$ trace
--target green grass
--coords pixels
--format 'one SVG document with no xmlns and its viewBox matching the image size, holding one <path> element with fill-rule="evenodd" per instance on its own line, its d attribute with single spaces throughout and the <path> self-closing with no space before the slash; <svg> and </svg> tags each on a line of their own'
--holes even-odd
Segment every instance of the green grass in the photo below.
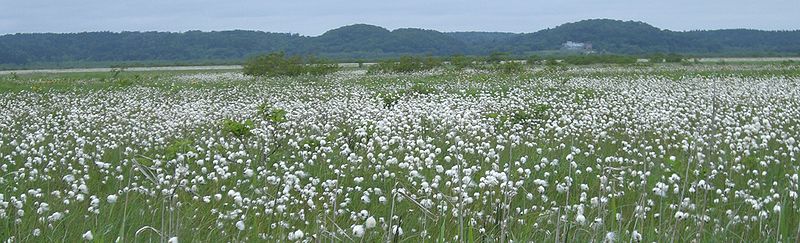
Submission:
<svg viewBox="0 0 800 243">
<path fill-rule="evenodd" d="M 589 111 L 632 104 L 619 102 L 619 86 L 587 85 L 583 79 L 634 84 L 641 78 L 672 81 L 676 87 L 697 78 L 725 81 L 729 79 L 763 80 L 778 77 L 797 83 L 800 72 L 797 66 L 766 67 L 760 64 L 725 67 L 697 64 L 697 70 L 669 64 L 648 66 L 597 66 L 507 74 L 488 72 L 471 73 L 446 71 L 432 74 L 364 75 L 334 80 L 329 77 L 301 77 L 198 83 L 179 81 L 174 76 L 204 72 L 148 72 L 0 75 L 0 99 L 8 104 L 17 97 L 42 114 L 15 114 L 13 121 L 0 120 L 0 132 L 0 154 L 6 167 L 0 173 L 0 191 L 7 199 L 39 188 L 45 195 L 22 203 L 26 214 L 15 223 L 16 209 L 6 211 L 0 219 L 0 240 L 12 237 L 18 241 L 78 241 L 86 230 L 92 230 L 95 241 L 157 241 L 161 239 L 150 227 L 185 242 L 234 241 L 256 241 L 266 235 L 270 241 L 285 241 L 288 234 L 298 228 L 323 240 L 344 241 L 451 242 L 462 236 L 466 242 L 529 241 L 602 241 L 607 232 L 616 232 L 618 242 L 629 241 L 633 230 L 640 232 L 645 241 L 665 242 L 792 241 L 796 239 L 798 205 L 787 196 L 793 185 L 785 177 L 798 171 L 797 162 L 773 163 L 763 170 L 761 161 L 791 161 L 791 156 L 773 152 L 786 147 L 774 140 L 734 164 L 735 141 L 722 141 L 714 147 L 686 151 L 680 147 L 682 141 L 699 142 L 687 131 L 644 129 L 636 126 L 657 125 L 619 122 L 605 127 L 606 137 L 598 138 L 595 130 L 576 128 L 565 134 L 546 128 L 546 121 L 564 125 L 570 120 L 557 120 L 567 114 L 574 120 Z M 681 176 L 680 187 L 702 180 L 722 190 L 728 182 L 749 195 L 767 197 L 777 193 L 783 206 L 779 220 L 767 203 L 770 216 L 762 222 L 736 223 L 725 214 L 728 209 L 740 215 L 756 215 L 760 212 L 732 192 L 724 193 L 730 201 L 712 202 L 722 196 L 711 191 L 672 193 L 672 184 L 666 198 L 654 197 L 652 187 L 673 175 Z M 160 118 L 174 123 L 193 124 L 158 114 L 122 110 L 126 103 L 98 103 L 126 93 L 137 93 L 167 109 L 193 97 L 207 97 L 220 115 L 219 119 L 197 125 L 168 127 Z M 412 171 L 381 159 L 350 162 L 348 152 L 360 156 L 383 154 L 403 162 L 407 156 L 423 157 L 418 145 L 394 144 L 384 147 L 367 141 L 386 134 L 377 124 L 399 114 L 421 127 L 392 127 L 407 136 L 443 150 L 430 163 Z M 507 171 L 509 179 L 522 181 L 518 187 L 470 187 L 470 194 L 479 193 L 474 202 L 463 206 L 465 221 L 453 213 L 458 201 L 433 197 L 439 193 L 452 197 L 456 193 L 445 174 L 436 171 L 436 164 L 448 169 L 457 165 L 477 170 L 468 177 L 477 182 L 490 170 Z M 446 104 L 450 100 L 459 100 L 453 109 L 469 115 L 472 109 L 481 110 L 479 119 L 486 130 L 458 130 L 437 114 L 405 107 L 399 104 Z M 93 114 L 111 112 L 113 120 L 85 120 L 90 125 L 59 124 L 82 129 L 67 132 L 56 130 L 55 123 L 38 126 L 39 117 L 50 115 L 59 121 L 76 111 L 63 104 L 50 102 L 66 96 L 85 103 L 74 105 Z M 368 231 L 362 240 L 350 235 L 351 214 L 363 210 L 401 225 L 405 233 L 398 238 L 379 226 Z M 31 144 L 52 158 L 69 158 L 52 164 L 26 163 L 28 155 L 18 154 L 10 140 L 21 141 L 41 127 L 46 127 L 48 136 Z M 91 198 L 57 197 L 50 192 L 73 190 L 61 179 L 70 174 L 84 175 L 89 192 L 100 200 L 99 215 L 89 211 Z M 274 200 L 277 195 L 289 197 L 284 213 L 267 214 L 264 206 L 243 207 L 226 193 L 232 189 L 249 199 Z M 112 129 L 150 116 L 149 125 L 164 127 L 149 140 Z M 448 151 L 455 135 L 479 147 L 502 148 L 494 158 L 478 152 Z M 680 203 L 682 193 L 696 206 L 688 220 L 678 220 L 673 217 L 678 210 L 668 205 Z M 567 205 L 590 204 L 592 199 L 608 201 L 587 211 L 585 225 L 575 223 L 575 210 Z M 232 177 L 185 184 L 175 177 L 183 165 L 187 170 L 177 178 L 195 178 L 222 170 Z M 744 117 L 758 110 L 726 104 L 718 106 L 722 113 Z M 361 203 L 360 192 L 368 188 L 379 188 L 388 201 L 378 204 L 378 195 L 373 194 L 371 203 Z M 481 99 L 497 100 L 518 99 L 517 107 L 495 106 L 478 107 Z M 308 196 L 287 182 L 298 170 L 306 173 L 296 177 L 300 185 L 311 185 L 316 195 Z M 534 146 L 511 145 L 508 139 L 497 139 L 518 133 Z M 343 110 L 318 110 L 326 117 L 303 113 L 302 107 L 338 107 Z M 565 159 L 573 147 L 586 151 L 592 146 L 596 152 L 574 154 L 575 168 Z M 574 179 L 568 193 L 554 189 L 568 176 Z M 49 224 L 46 219 L 49 214 L 69 210 L 62 220 Z M 604 115 L 616 120 L 637 118 L 635 114 L 615 114 L 613 110 Z M 77 150 L 89 155 L 84 165 L 69 155 Z M 428 183 L 438 176 L 443 178 L 427 192 L 421 192 L 422 182 Z M 680 124 L 692 128 L 709 122 L 702 117 Z M 39 216 L 35 202 L 48 202 L 51 210 Z M 320 184 L 335 180 L 340 191 L 326 191 Z M 649 209 L 641 220 L 636 218 L 636 206 L 646 204 Z M 78 150 L 78 136 L 96 138 Z M 536 178 L 549 183 L 544 193 L 537 192 Z M 240 232 L 234 225 L 243 214 L 247 229 Z M 428 198 L 437 206 L 423 209 L 418 203 Z M 543 158 L 560 160 L 536 170 Z M 115 204 L 106 203 L 106 195 L 120 195 Z M 643 154 L 647 146 L 665 159 Z M 209 160 L 234 158 L 218 167 Z M 34 168 L 48 177 L 28 177 Z M 109 170 L 95 166 L 95 161 L 110 163 Z M 117 147 L 101 147 L 100 141 L 119 143 Z M 649 177 L 628 176 L 639 171 L 650 172 Z M 789 129 L 794 121 L 773 121 Z M 516 174 L 516 168 L 532 170 L 529 175 Z M 355 106 L 369 103 L 375 106 L 339 107 L 337 102 Z M 704 139 L 709 134 L 722 134 L 722 130 L 703 131 Z M 253 178 L 243 175 L 248 168 L 257 171 Z M 49 142 L 68 146 L 49 150 Z M 766 177 L 747 172 L 755 169 L 766 172 Z M 270 175 L 282 179 L 274 185 L 268 180 Z M 307 125 L 316 120 L 331 127 Z M 37 239 L 31 234 L 35 228 L 43 232 Z M 326 152 L 320 138 L 333 146 Z M 709 222 L 693 218 L 699 215 L 709 216 Z M 608 176 L 608 184 L 601 185 L 601 176 Z M 364 177 L 362 183 L 353 182 L 354 177 Z M 405 194 L 390 194 L 401 187 Z M 697 151 L 707 157 L 700 163 Z M 797 130 L 783 130 L 789 134 L 796 136 Z M 239 218 L 224 217 L 234 211 Z M 152 176 L 165 180 L 154 184 Z M 125 152 L 127 146 L 140 152 Z M 754 181 L 763 185 L 758 188 L 751 186 Z M 597 218 L 604 224 L 591 224 Z M 349 202 L 343 209 L 337 204 Z M 244 150 L 245 156 L 233 155 Z"/>
</svg>

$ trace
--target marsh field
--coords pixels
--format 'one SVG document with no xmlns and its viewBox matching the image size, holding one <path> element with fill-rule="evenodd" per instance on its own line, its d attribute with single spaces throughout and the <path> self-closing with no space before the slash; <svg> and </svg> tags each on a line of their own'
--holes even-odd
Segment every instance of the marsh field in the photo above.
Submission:
<svg viewBox="0 0 800 243">
<path fill-rule="evenodd" d="M 798 202 L 800 143 L 800 66 L 796 63 L 700 63 L 686 64 L 555 66 L 536 66 L 514 73 L 467 69 L 457 71 L 445 68 L 409 73 L 370 73 L 353 67 L 323 76 L 252 78 L 234 70 L 130 71 L 49 74 L 2 74 L 0 82 L 0 239 L 9 242 L 288 242 L 696 242 L 796 242 L 800 231 L 800 206 Z"/>
</svg>

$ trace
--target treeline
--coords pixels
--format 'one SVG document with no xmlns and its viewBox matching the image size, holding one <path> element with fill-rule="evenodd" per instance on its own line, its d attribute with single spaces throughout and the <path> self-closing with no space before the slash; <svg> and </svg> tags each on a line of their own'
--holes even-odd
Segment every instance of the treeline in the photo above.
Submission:
<svg viewBox="0 0 800 243">
<path fill-rule="evenodd" d="M 243 74 L 254 76 L 288 76 L 311 75 L 322 75 L 332 73 L 340 69 L 338 63 L 330 62 L 326 60 L 313 57 L 287 56 L 283 51 L 269 54 L 257 56 L 249 58 L 243 65 Z"/>
<path fill-rule="evenodd" d="M 406 28 L 390 31 L 381 27 L 362 24 L 341 27 L 313 37 L 294 34 L 239 30 L 206 32 L 192 31 L 181 33 L 155 32 L 100 32 L 57 34 L 14 34 L 0 36 L 0 67 L 21 67 L 46 64 L 61 65 L 65 63 L 152 62 L 196 62 L 200 60 L 214 60 L 224 62 L 240 61 L 257 54 L 282 51 L 288 55 L 314 55 L 339 61 L 392 59 L 405 55 L 448 57 L 457 54 L 469 56 L 486 55 L 503 52 L 514 56 L 543 55 L 554 52 L 561 52 L 562 44 L 568 41 L 590 43 L 592 47 L 591 52 L 602 54 L 619 54 L 645 56 L 656 53 L 677 53 L 685 55 L 742 56 L 778 56 L 800 55 L 800 31 L 723 30 L 679 32 L 659 29 L 641 22 L 609 20 L 585 20 L 527 34 L 488 32 L 463 32 L 443 33 L 438 31 Z"/>
<path fill-rule="evenodd" d="M 240 59 L 255 53 L 264 53 L 293 48 L 289 44 L 303 38 L 297 35 L 238 30 L 234 31 L 211 32 L 191 31 L 183 33 L 151 32 L 123 32 L 119 33 L 107 32 L 74 33 L 66 34 L 17 34 L 0 36 L 0 64 L 56 63 L 67 62 L 113 62 L 136 61 L 177 61 L 200 60 L 225 60 Z"/>
<path fill-rule="evenodd" d="M 541 57 L 536 55 L 532 55 L 523 60 L 518 59 L 505 53 L 493 53 L 487 56 L 473 56 L 455 55 L 448 57 L 420 56 L 409 56 L 405 55 L 394 59 L 387 59 L 376 63 L 370 64 L 367 68 L 368 73 L 374 74 L 385 73 L 408 73 L 440 69 L 460 70 L 469 69 L 484 70 L 507 74 L 513 74 L 525 72 L 531 66 L 541 65 L 552 66 L 604 64 L 619 64 L 624 65 L 638 63 L 640 58 L 635 56 L 623 55 L 578 55 Z M 282 52 L 276 52 L 249 58 L 243 65 L 243 71 L 244 75 L 275 77 L 273 76 L 324 75 L 341 70 L 341 66 L 328 60 L 310 56 L 304 57 L 296 55 L 288 55 Z M 677 54 L 654 54 L 643 60 L 650 63 L 683 62 L 688 64 L 688 58 Z M 359 68 L 363 67 L 360 62 Z"/>
<path fill-rule="evenodd" d="M 674 53 L 704 55 L 744 55 L 748 56 L 757 55 L 800 55 L 800 31 L 767 31 L 742 29 L 714 30 L 679 32 L 659 29 L 643 22 L 602 19 L 596 19 L 564 24 L 554 28 L 516 36 L 497 49 L 504 52 L 520 53 L 559 49 L 563 43 L 569 41 L 587 43 L 591 43 L 593 51 L 603 53 L 639 55 L 655 53 Z"/>
</svg>

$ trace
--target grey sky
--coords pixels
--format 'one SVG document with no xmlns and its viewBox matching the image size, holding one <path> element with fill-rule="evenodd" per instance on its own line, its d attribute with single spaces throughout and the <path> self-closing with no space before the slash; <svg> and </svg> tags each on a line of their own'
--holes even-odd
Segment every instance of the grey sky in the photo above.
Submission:
<svg viewBox="0 0 800 243">
<path fill-rule="evenodd" d="M 110 0 L 0 0 L 0 33 L 111 31 L 168 31 L 245 29 L 318 35 L 329 29 L 356 23 L 367 23 L 389 28 L 415 27 L 445 31 L 485 31 L 532 32 L 564 23 L 593 18 L 605 18 L 643 21 L 663 29 L 680 30 L 743 28 L 775 30 L 800 30 L 800 0 L 761 0 L 757 1 L 729 0 L 678 0 L 674 1 L 592 0 L 588 1 L 566 0 L 539 1 L 505 0 L 467 0 L 463 1 L 445 0 L 345 1 L 321 0 L 308 1 L 238 0 L 222 1 L 200 0 L 148 0 L 132 1 Z"/>
</svg>

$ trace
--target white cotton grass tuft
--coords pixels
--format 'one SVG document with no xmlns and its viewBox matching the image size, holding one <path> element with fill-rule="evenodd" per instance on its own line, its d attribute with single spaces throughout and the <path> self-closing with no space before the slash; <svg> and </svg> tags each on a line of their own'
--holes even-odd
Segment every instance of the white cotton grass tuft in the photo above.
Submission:
<svg viewBox="0 0 800 243">
<path fill-rule="evenodd" d="M 55 212 L 49 216 L 48 217 L 48 221 L 51 223 L 55 222 L 63 218 L 63 214 L 59 212 Z"/>
<path fill-rule="evenodd" d="M 682 211 L 678 211 L 674 214 L 674 218 L 678 220 L 682 220 L 687 218 L 689 215 L 688 213 L 680 212 Z"/>
<path fill-rule="evenodd" d="M 88 241 L 92 241 L 94 238 L 92 233 L 90 229 L 89 231 L 86 231 L 82 236 L 83 240 Z"/>
<path fill-rule="evenodd" d="M 578 225 L 584 225 L 586 220 L 585 216 L 581 214 L 579 214 L 577 215 L 575 220 Z"/>
<path fill-rule="evenodd" d="M 633 231 L 631 236 L 633 241 L 636 242 L 641 242 L 642 240 L 642 235 L 636 230 Z"/>
<path fill-rule="evenodd" d="M 118 198 L 117 195 L 112 195 L 114 194 L 107 196 L 107 198 L 106 198 L 108 203 L 111 204 L 112 204 L 116 203 Z"/>
<path fill-rule="evenodd" d="M 370 216 L 370 217 L 366 219 L 365 224 L 366 229 L 370 229 L 375 227 L 378 224 L 373 216 Z"/>
<path fill-rule="evenodd" d="M 605 235 L 604 242 L 614 242 L 616 239 L 616 233 L 614 232 L 609 232 Z"/>
<path fill-rule="evenodd" d="M 235 227 L 240 231 L 243 231 L 245 229 L 245 225 L 244 221 L 240 220 L 235 223 Z"/>
<path fill-rule="evenodd" d="M 402 236 L 404 233 L 402 228 L 397 225 L 393 225 L 395 226 L 392 226 L 392 230 L 391 232 L 392 234 L 396 234 L 398 236 Z"/>
<path fill-rule="evenodd" d="M 363 225 L 354 225 L 352 229 L 352 233 L 354 236 L 359 238 L 363 237 L 365 233 L 365 229 Z"/>
<path fill-rule="evenodd" d="M 179 243 L 178 237 L 171 237 L 170 239 L 169 237 L 168 243 Z"/>
<path fill-rule="evenodd" d="M 297 241 L 303 239 L 304 235 L 303 231 L 299 229 L 295 231 L 289 233 L 288 238 L 288 240 L 293 241 Z"/>
</svg>

